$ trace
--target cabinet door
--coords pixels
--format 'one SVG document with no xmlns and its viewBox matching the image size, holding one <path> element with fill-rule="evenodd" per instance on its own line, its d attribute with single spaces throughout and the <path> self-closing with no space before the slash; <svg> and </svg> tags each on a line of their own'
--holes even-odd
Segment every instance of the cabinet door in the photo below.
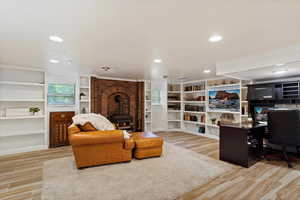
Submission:
<svg viewBox="0 0 300 200">
<path fill-rule="evenodd" d="M 258 85 L 251 85 L 249 88 L 248 94 L 249 100 L 273 100 L 275 95 L 274 89 L 274 85 L 272 84 L 262 84 Z"/>
<path fill-rule="evenodd" d="M 51 112 L 50 115 L 50 140 L 50 147 L 52 148 L 56 147 L 69 145 L 68 134 L 68 128 L 72 123 L 72 117 L 76 114 L 73 112 Z"/>
</svg>

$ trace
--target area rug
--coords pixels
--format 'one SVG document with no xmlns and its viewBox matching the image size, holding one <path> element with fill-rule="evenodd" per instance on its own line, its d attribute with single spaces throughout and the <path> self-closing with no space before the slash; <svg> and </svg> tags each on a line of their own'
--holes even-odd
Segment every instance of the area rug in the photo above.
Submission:
<svg viewBox="0 0 300 200">
<path fill-rule="evenodd" d="M 42 200 L 172 200 L 181 195 L 195 188 L 232 169 L 231 165 L 174 145 L 166 143 L 164 147 L 163 157 L 140 160 L 133 160 L 129 163 L 124 163 L 87 168 L 82 170 L 78 170 L 75 165 L 73 157 L 68 157 L 48 161 L 44 163 Z"/>
</svg>

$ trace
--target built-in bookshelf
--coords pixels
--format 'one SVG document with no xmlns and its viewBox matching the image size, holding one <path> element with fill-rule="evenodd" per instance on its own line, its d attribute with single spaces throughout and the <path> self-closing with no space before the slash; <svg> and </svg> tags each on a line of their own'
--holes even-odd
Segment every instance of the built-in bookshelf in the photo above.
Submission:
<svg viewBox="0 0 300 200">
<path fill-rule="evenodd" d="M 47 95 L 46 75 L 43 70 L 17 67 L 13 66 L 0 65 L 0 155 L 23 152 L 34 150 L 45 149 L 48 145 L 48 138 L 46 128 L 47 125 L 45 116 L 47 112 L 47 100 L 46 93 Z M 30 108 L 38 108 L 39 111 L 35 113 L 30 113 Z"/>
<path fill-rule="evenodd" d="M 241 101 L 239 101 L 239 109 L 237 110 L 232 110 L 232 111 L 224 109 L 225 110 L 217 109 L 213 109 L 209 106 L 209 102 L 208 101 L 207 108 L 206 128 L 207 134 L 208 134 L 212 136 L 219 137 L 219 129 L 218 122 L 223 119 L 222 118 L 226 120 L 226 118 L 233 123 L 237 123 L 241 121 L 241 117 L 240 108 Z M 207 87 L 207 94 L 206 94 L 209 100 L 210 93 L 224 91 L 235 90 L 240 92 L 241 90 L 241 81 L 237 79 L 227 78 L 218 78 L 220 79 L 216 79 L 208 80 L 206 81 Z"/>
<path fill-rule="evenodd" d="M 152 103 L 151 98 L 151 81 L 145 81 L 144 84 L 144 130 L 147 131 L 151 131 L 152 123 L 152 111 L 151 107 Z"/>
<path fill-rule="evenodd" d="M 247 84 L 250 82 L 236 79 L 226 78 L 217 78 L 219 79 L 203 80 L 179 83 L 177 88 L 181 88 L 181 91 L 168 89 L 168 97 L 175 93 L 180 93 L 180 100 L 173 98 L 168 98 L 168 125 L 170 130 L 174 128 L 169 126 L 169 125 L 174 123 L 179 124 L 177 128 L 185 132 L 201 135 L 213 138 L 219 138 L 219 129 L 218 122 L 229 116 L 232 123 L 246 121 L 248 118 Z M 210 93 L 227 90 L 237 90 L 240 94 L 239 103 L 240 109 L 231 111 L 226 110 L 214 109 L 209 106 L 209 95 Z M 174 105 L 178 106 L 174 110 Z M 168 85 L 172 87 L 172 84 Z M 178 117 L 179 114 L 182 117 Z"/>
<path fill-rule="evenodd" d="M 183 110 L 182 116 L 183 120 L 182 127 L 185 131 L 194 133 L 199 134 L 205 134 L 206 129 L 205 125 L 206 117 L 206 106 L 207 100 L 205 90 L 206 92 L 206 88 L 205 81 L 200 80 L 198 81 L 185 82 L 182 84 L 183 92 L 182 98 L 183 102 L 182 104 Z"/>
<path fill-rule="evenodd" d="M 181 129 L 182 116 L 181 116 L 182 92 L 181 84 L 179 83 L 174 83 L 170 82 L 171 83 L 168 83 L 167 91 L 168 111 L 168 129 L 170 130 L 174 130 Z"/>
<path fill-rule="evenodd" d="M 91 107 L 91 101 L 90 103 L 91 95 L 90 80 L 90 76 L 80 76 L 79 91 L 79 113 L 83 114 L 84 113 L 90 113 Z"/>
<path fill-rule="evenodd" d="M 246 80 L 242 80 L 241 83 L 241 120 L 239 121 L 244 122 L 248 121 L 248 118 L 251 118 L 251 116 L 249 116 L 249 112 L 248 108 L 249 110 L 248 103 L 248 89 L 247 85 L 251 84 L 250 83 L 250 81 Z"/>
</svg>

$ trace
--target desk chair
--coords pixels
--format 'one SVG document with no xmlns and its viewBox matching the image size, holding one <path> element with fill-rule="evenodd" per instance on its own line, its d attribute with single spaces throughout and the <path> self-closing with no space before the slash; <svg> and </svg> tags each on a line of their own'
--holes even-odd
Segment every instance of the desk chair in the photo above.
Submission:
<svg viewBox="0 0 300 200">
<path fill-rule="evenodd" d="M 286 150 L 287 147 L 295 147 L 297 151 L 298 152 L 299 152 L 300 142 L 300 111 L 298 110 L 273 110 L 268 113 L 268 126 L 271 133 L 269 139 L 268 139 L 271 144 L 281 145 L 283 157 L 287 163 L 289 168 L 292 168 L 292 166 L 287 155 Z"/>
</svg>

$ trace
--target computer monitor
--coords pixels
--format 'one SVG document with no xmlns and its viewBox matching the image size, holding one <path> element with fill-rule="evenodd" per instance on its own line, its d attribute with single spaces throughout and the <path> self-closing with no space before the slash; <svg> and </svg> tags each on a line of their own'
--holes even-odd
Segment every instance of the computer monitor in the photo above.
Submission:
<svg viewBox="0 0 300 200">
<path fill-rule="evenodd" d="M 272 107 L 262 106 L 258 106 L 254 108 L 254 116 L 255 122 L 263 123 L 267 123 L 268 119 L 268 112 L 272 109 L 273 109 Z"/>
<path fill-rule="evenodd" d="M 267 123 L 268 121 L 268 113 L 273 110 L 290 110 L 286 108 L 278 108 L 267 106 L 257 106 L 255 107 L 254 108 L 254 118 L 255 122 L 262 123 Z"/>
</svg>

